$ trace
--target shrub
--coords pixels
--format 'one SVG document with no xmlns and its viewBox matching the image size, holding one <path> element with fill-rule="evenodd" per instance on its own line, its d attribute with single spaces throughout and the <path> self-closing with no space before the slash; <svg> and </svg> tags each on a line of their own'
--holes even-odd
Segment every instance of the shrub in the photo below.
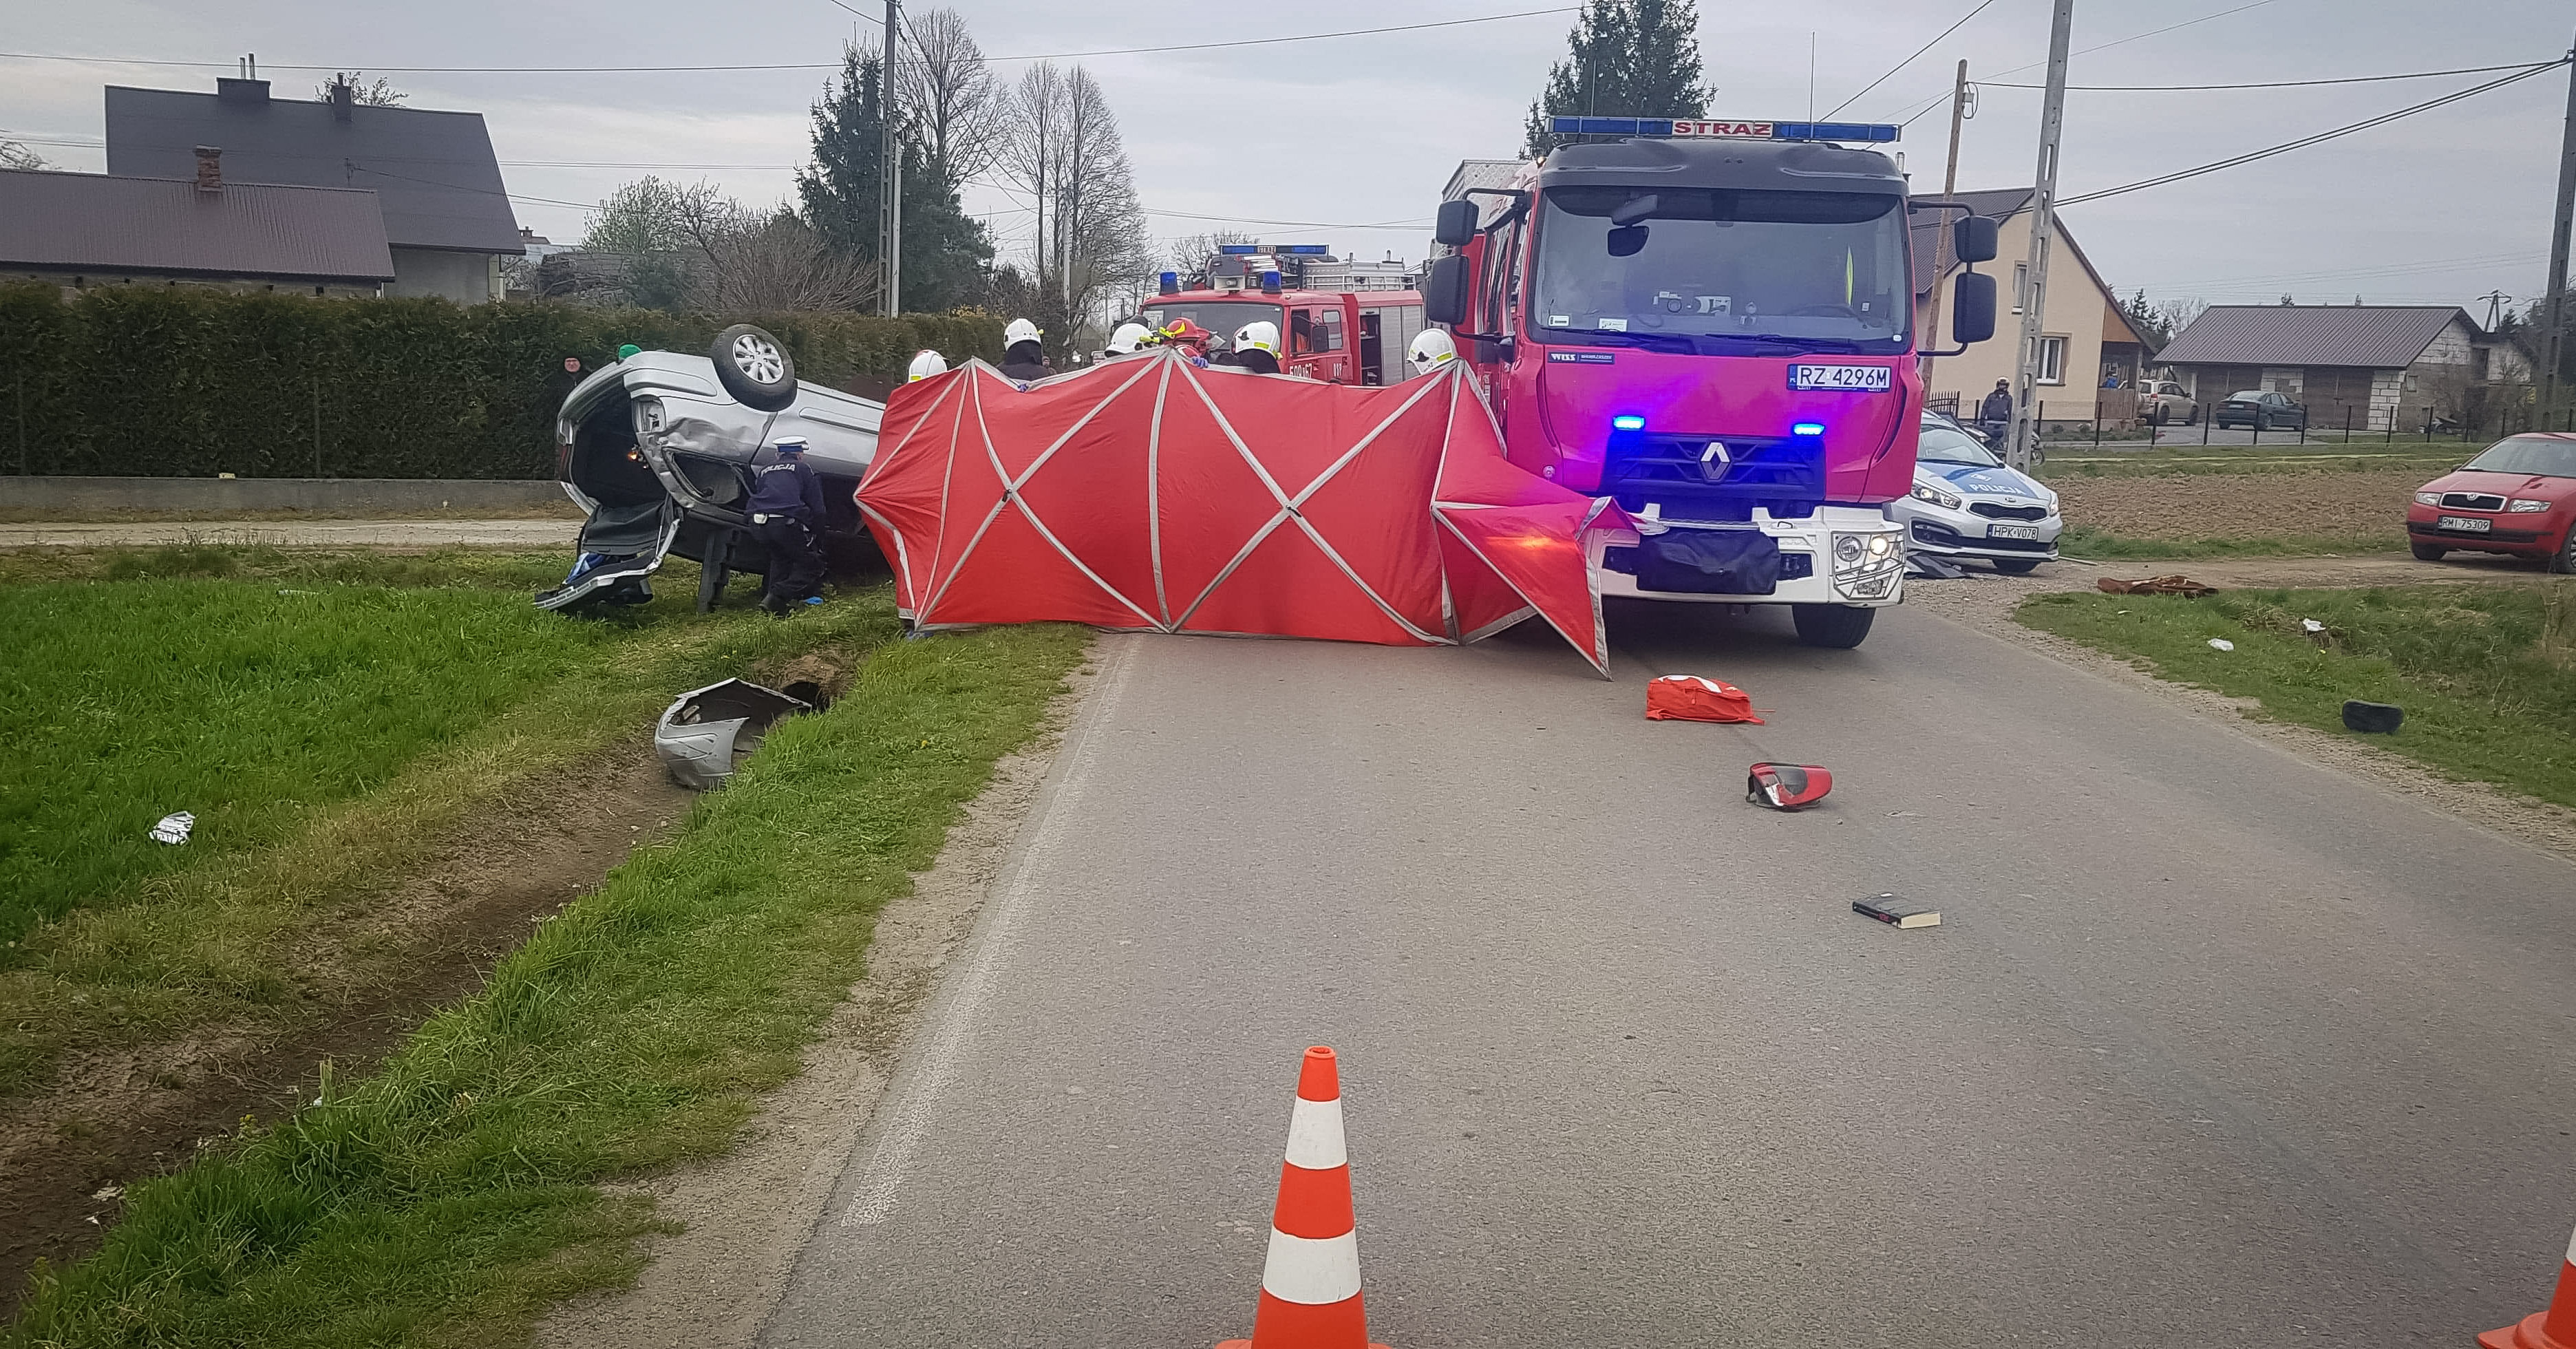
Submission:
<svg viewBox="0 0 2576 1349">
<path fill-rule="evenodd" d="M 806 380 L 844 388 L 859 380 L 898 380 L 912 353 L 925 347 L 998 361 L 1000 321 L 979 313 L 885 317 L 842 312 L 719 316 L 529 304 L 458 306 L 441 299 L 334 300 L 189 287 L 101 286 L 66 299 L 60 286 L 0 285 L 0 471 L 44 474 L 536 478 L 553 475 L 553 421 L 563 398 L 581 377 L 562 368 L 574 356 L 586 372 L 612 360 L 620 343 L 697 353 L 731 321 L 757 321 L 783 339 Z"/>
</svg>

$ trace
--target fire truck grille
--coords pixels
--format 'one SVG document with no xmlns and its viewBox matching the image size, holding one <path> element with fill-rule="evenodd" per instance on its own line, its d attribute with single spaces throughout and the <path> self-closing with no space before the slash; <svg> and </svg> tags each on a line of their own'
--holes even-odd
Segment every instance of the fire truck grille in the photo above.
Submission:
<svg viewBox="0 0 2576 1349">
<path fill-rule="evenodd" d="M 1647 499 L 1676 504 L 1696 502 L 1731 507 L 1724 514 L 1738 517 L 1752 506 L 1822 502 L 1825 478 L 1821 445 L 1814 440 L 1704 435 L 1650 434 L 1610 445 L 1604 487 L 1626 507 L 1638 510 Z"/>
</svg>

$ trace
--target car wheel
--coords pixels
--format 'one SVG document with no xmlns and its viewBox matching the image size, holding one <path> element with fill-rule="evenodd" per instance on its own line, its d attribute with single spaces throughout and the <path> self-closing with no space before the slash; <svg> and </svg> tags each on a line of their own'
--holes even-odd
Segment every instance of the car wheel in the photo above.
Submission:
<svg viewBox="0 0 2576 1349">
<path fill-rule="evenodd" d="M 743 405 L 762 412 L 781 412 L 794 403 L 799 392 L 792 358 L 774 336 L 751 324 L 737 324 L 721 330 L 710 347 L 709 358 L 726 393 Z"/>
<path fill-rule="evenodd" d="M 1797 604 L 1792 606 L 1793 621 L 1801 644 L 1813 647 L 1835 649 L 1854 649 L 1863 642 L 1872 627 L 1876 610 L 1871 608 L 1826 604 Z"/>
<path fill-rule="evenodd" d="M 1992 564 L 1998 572 L 2008 575 L 2024 575 L 2032 573 L 2040 563 L 2042 559 L 1993 559 Z"/>
<path fill-rule="evenodd" d="M 2442 561 L 2450 550 L 2440 545 L 2421 543 L 2410 543 L 2410 552 L 2415 559 L 2428 562 Z"/>
<path fill-rule="evenodd" d="M 2562 574 L 2576 573 L 2576 525 L 2571 525 L 2559 548 L 2551 555 L 2548 565 L 2551 572 Z"/>
</svg>

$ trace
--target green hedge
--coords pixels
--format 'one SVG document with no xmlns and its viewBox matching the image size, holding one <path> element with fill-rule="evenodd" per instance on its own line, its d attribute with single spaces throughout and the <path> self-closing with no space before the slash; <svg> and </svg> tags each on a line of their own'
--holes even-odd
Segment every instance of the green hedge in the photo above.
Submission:
<svg viewBox="0 0 2576 1349">
<path fill-rule="evenodd" d="M 836 386 L 897 378 L 919 348 L 999 360 L 1001 321 L 978 313 L 892 318 L 843 313 L 707 316 L 538 304 L 457 305 L 438 299 L 350 300 L 223 292 L 192 286 L 95 288 L 67 300 L 56 285 L 0 285 L 0 473 L 277 477 L 540 478 L 554 474 L 553 422 L 562 399 L 579 377 L 563 370 L 565 357 L 578 357 L 587 372 L 613 359 L 620 343 L 700 353 L 727 322 L 756 321 L 788 344 L 803 379 Z"/>
</svg>

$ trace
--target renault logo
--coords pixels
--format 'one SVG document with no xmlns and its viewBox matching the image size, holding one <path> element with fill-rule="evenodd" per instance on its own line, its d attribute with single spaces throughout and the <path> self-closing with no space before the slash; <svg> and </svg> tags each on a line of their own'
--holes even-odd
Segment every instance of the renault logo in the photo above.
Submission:
<svg viewBox="0 0 2576 1349">
<path fill-rule="evenodd" d="M 1703 477 L 1712 483 L 1722 481 L 1730 470 L 1732 463 L 1731 453 L 1723 442 L 1713 440 L 1707 443 L 1701 459 Z"/>
</svg>

